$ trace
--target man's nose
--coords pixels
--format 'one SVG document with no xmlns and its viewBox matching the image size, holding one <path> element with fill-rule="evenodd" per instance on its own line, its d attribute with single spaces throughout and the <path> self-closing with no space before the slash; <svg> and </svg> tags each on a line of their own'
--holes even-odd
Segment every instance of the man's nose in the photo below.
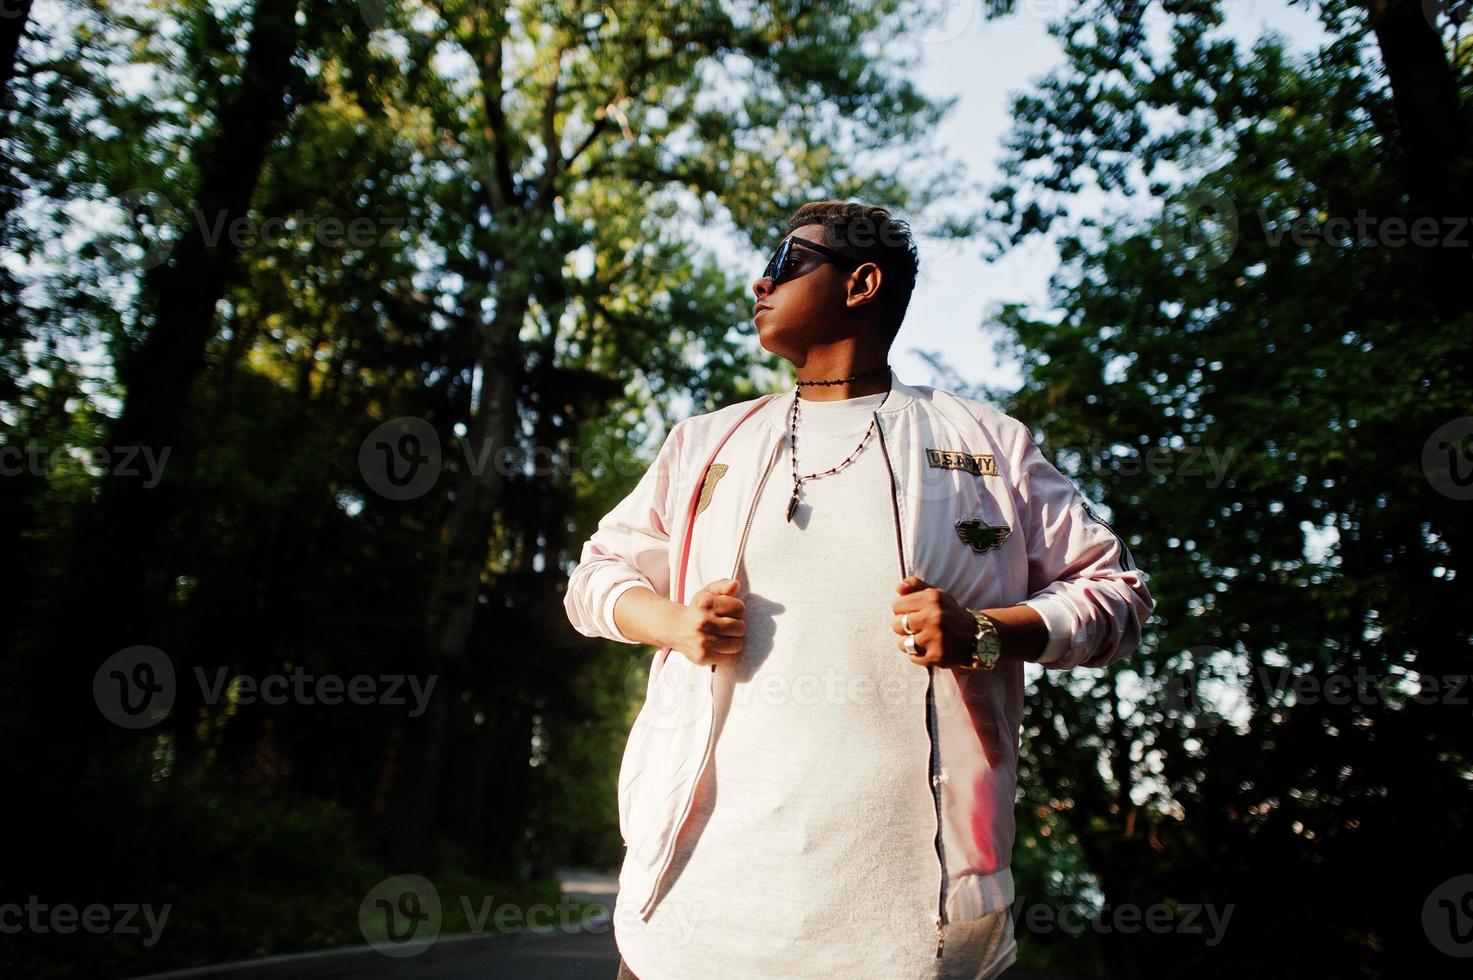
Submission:
<svg viewBox="0 0 1473 980">
<path fill-rule="evenodd" d="M 752 288 L 754 294 L 758 300 L 762 299 L 772 291 L 771 281 L 769 277 L 763 276 L 754 281 Z"/>
</svg>

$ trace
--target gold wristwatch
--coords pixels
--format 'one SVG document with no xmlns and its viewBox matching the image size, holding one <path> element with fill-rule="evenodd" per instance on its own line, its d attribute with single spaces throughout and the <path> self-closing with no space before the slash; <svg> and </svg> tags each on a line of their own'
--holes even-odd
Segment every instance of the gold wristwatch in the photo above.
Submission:
<svg viewBox="0 0 1473 980">
<path fill-rule="evenodd" d="M 971 663 L 960 667 L 964 670 L 993 669 L 1000 660 L 1000 640 L 995 622 L 980 609 L 967 609 L 977 622 L 977 630 L 974 636 Z"/>
</svg>

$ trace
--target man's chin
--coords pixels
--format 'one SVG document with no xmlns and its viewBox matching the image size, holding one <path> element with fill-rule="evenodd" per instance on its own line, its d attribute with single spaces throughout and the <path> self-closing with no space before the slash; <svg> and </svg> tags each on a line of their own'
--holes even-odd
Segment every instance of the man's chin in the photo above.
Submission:
<svg viewBox="0 0 1473 980">
<path fill-rule="evenodd" d="M 773 354 L 791 360 L 795 349 L 794 338 L 787 336 L 774 321 L 773 313 L 769 312 L 764 315 L 758 328 L 758 335 L 759 341 L 764 349 Z"/>
</svg>

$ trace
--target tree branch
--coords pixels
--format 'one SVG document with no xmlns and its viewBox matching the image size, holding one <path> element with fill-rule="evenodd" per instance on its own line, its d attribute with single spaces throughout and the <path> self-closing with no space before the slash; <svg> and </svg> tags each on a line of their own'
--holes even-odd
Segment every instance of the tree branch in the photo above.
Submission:
<svg viewBox="0 0 1473 980">
<path fill-rule="evenodd" d="M 556 126 L 556 118 L 561 70 L 565 49 L 560 47 L 554 54 L 551 77 L 546 85 L 542 113 L 542 138 L 545 156 L 545 163 L 538 194 L 538 206 L 544 213 L 550 210 L 557 176 L 562 164 L 560 139 Z"/>
<path fill-rule="evenodd" d="M 500 211 L 511 206 L 520 206 L 521 202 L 514 178 L 507 141 L 507 124 L 503 103 L 503 49 L 506 25 L 503 8 L 498 7 L 489 12 L 489 42 L 474 53 L 481 86 L 480 95 L 487 120 L 486 135 L 492 149 L 493 164 L 492 201 L 494 211 Z"/>
</svg>

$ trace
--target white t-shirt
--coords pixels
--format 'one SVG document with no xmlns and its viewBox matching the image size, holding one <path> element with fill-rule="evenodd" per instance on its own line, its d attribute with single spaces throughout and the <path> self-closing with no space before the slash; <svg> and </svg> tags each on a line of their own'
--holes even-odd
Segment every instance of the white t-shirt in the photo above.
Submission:
<svg viewBox="0 0 1473 980">
<path fill-rule="evenodd" d="M 947 927 L 945 957 L 934 956 L 941 873 L 935 846 L 936 812 L 929 781 L 930 742 L 925 725 L 927 672 L 899 650 L 890 611 L 901 576 L 888 471 L 876 432 L 839 473 L 803 481 L 792 524 L 784 519 L 794 483 L 791 446 L 786 440 L 758 502 L 738 577 L 748 626 L 742 651 L 715 671 L 716 742 L 649 922 L 616 902 L 615 929 L 620 954 L 641 980 L 780 980 L 982 978 L 999 973 L 1015 955 L 1009 910 Z M 799 476 L 828 470 L 855 451 L 886 392 L 851 399 L 801 402 L 797 444 Z"/>
</svg>

